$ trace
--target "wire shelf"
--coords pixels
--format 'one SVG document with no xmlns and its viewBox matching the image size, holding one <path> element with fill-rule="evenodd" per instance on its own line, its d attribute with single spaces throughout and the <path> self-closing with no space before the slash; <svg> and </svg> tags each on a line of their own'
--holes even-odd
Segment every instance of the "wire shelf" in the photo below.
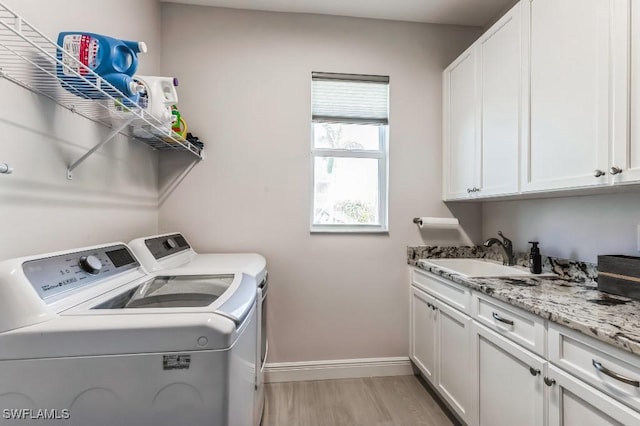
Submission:
<svg viewBox="0 0 640 426">
<path fill-rule="evenodd" d="M 0 1 L 0 77 L 11 81 L 31 91 L 46 97 L 63 107 L 88 119 L 113 129 L 117 129 L 117 134 L 123 134 L 140 141 L 158 150 L 186 151 L 202 159 L 202 150 L 184 139 L 133 103 L 126 101 L 127 97 L 121 92 L 72 56 L 10 9 Z M 57 68 L 81 83 L 72 85 L 64 79 L 58 78 Z M 87 93 L 92 97 L 101 99 L 86 99 Z M 70 171 L 77 166 L 78 162 L 70 167 Z"/>
</svg>

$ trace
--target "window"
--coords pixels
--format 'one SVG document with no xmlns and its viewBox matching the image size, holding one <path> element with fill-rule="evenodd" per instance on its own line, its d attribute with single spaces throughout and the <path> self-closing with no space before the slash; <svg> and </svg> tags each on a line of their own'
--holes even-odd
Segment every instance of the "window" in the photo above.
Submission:
<svg viewBox="0 0 640 426">
<path fill-rule="evenodd" d="M 312 105 L 311 146 L 313 192 L 311 214 L 311 232 L 387 232 L 388 106 L 389 77 L 322 73 L 313 72 L 312 77 Z"/>
</svg>

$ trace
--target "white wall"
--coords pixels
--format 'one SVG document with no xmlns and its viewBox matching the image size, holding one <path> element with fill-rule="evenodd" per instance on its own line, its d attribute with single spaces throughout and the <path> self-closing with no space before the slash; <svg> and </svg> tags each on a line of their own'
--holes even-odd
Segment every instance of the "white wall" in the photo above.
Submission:
<svg viewBox="0 0 640 426">
<path fill-rule="evenodd" d="M 206 142 L 206 157 L 160 207 L 160 231 L 182 230 L 198 251 L 257 251 L 267 256 L 271 279 L 269 315 L 270 362 L 277 362 L 395 356 L 406 356 L 408 349 L 408 310 L 406 245 L 422 244 L 419 232 L 411 220 L 413 216 L 448 216 L 452 215 L 441 201 L 441 169 L 442 69 L 478 36 L 477 29 L 312 15 L 297 15 L 166 4 L 162 6 L 163 75 L 178 75 L 181 110 L 191 130 Z M 309 235 L 310 174 L 310 88 L 312 71 L 390 75 L 390 235 Z M 458 207 L 469 233 L 479 238 L 480 212 L 478 206 Z M 172 166 L 161 162 L 161 171 Z"/>
<path fill-rule="evenodd" d="M 540 242 L 541 252 L 546 255 L 597 263 L 597 254 L 623 254 L 640 256 L 637 247 L 637 228 L 640 223 L 640 197 L 637 192 L 616 194 L 597 195 L 516 201 L 507 201 L 484 203 L 483 210 L 483 238 L 494 236 L 500 229 L 513 240 L 516 250 L 528 252 L 528 241 L 536 240 Z"/>
<path fill-rule="evenodd" d="M 0 162 L 7 162 L 16 169 L 13 175 L 0 175 L 0 231 L 3 243 L 0 247 L 0 259 L 118 240 L 125 240 L 157 231 L 158 211 L 157 154 L 142 144 L 131 142 L 120 136 L 78 167 L 73 181 L 66 180 L 66 168 L 108 133 L 109 129 L 78 116 L 0 77 L 0 131 L 1 137 Z M 141 58 L 139 70 L 145 73 L 158 73 L 160 50 L 159 6 L 155 0 L 114 0 L 88 3 L 81 0 L 4 0 L 6 4 L 55 41 L 60 30 L 78 30 L 94 32 L 148 42 L 150 53 Z"/>
</svg>

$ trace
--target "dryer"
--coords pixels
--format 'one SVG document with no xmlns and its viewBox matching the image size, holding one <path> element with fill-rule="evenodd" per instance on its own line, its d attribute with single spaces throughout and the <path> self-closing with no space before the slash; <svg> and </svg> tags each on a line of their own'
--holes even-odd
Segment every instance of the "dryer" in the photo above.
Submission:
<svg viewBox="0 0 640 426">
<path fill-rule="evenodd" d="M 256 314 L 256 284 L 254 278 L 241 272 L 228 271 L 224 274 L 148 274 L 125 244 L 104 245 L 0 262 L 0 402 L 2 421 L 20 420 L 20 424 L 52 424 L 105 426 L 120 425 L 252 425 L 255 392 Z"/>
<path fill-rule="evenodd" d="M 255 382 L 254 424 L 259 425 L 264 411 L 264 370 L 268 353 L 268 343 L 266 331 L 267 320 L 268 275 L 265 258 L 261 255 L 254 253 L 197 253 L 182 234 L 173 232 L 165 234 L 143 237 L 132 240 L 129 245 L 145 269 L 155 272 L 160 272 L 168 274 L 179 274 L 183 273 L 198 274 L 224 273 L 229 270 L 237 270 L 254 277 L 257 284 L 257 314 L 258 324 L 257 329 L 256 356 L 257 364 Z"/>
</svg>

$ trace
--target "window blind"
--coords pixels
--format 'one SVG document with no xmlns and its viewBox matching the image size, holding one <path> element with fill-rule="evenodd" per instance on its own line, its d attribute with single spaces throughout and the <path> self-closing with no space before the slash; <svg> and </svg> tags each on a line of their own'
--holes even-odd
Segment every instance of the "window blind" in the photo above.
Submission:
<svg viewBox="0 0 640 426">
<path fill-rule="evenodd" d="M 388 124 L 388 92 L 389 76 L 376 76 L 341 74 L 319 73 L 313 72 L 312 77 L 312 121 L 317 122 L 368 123 Z"/>
</svg>

